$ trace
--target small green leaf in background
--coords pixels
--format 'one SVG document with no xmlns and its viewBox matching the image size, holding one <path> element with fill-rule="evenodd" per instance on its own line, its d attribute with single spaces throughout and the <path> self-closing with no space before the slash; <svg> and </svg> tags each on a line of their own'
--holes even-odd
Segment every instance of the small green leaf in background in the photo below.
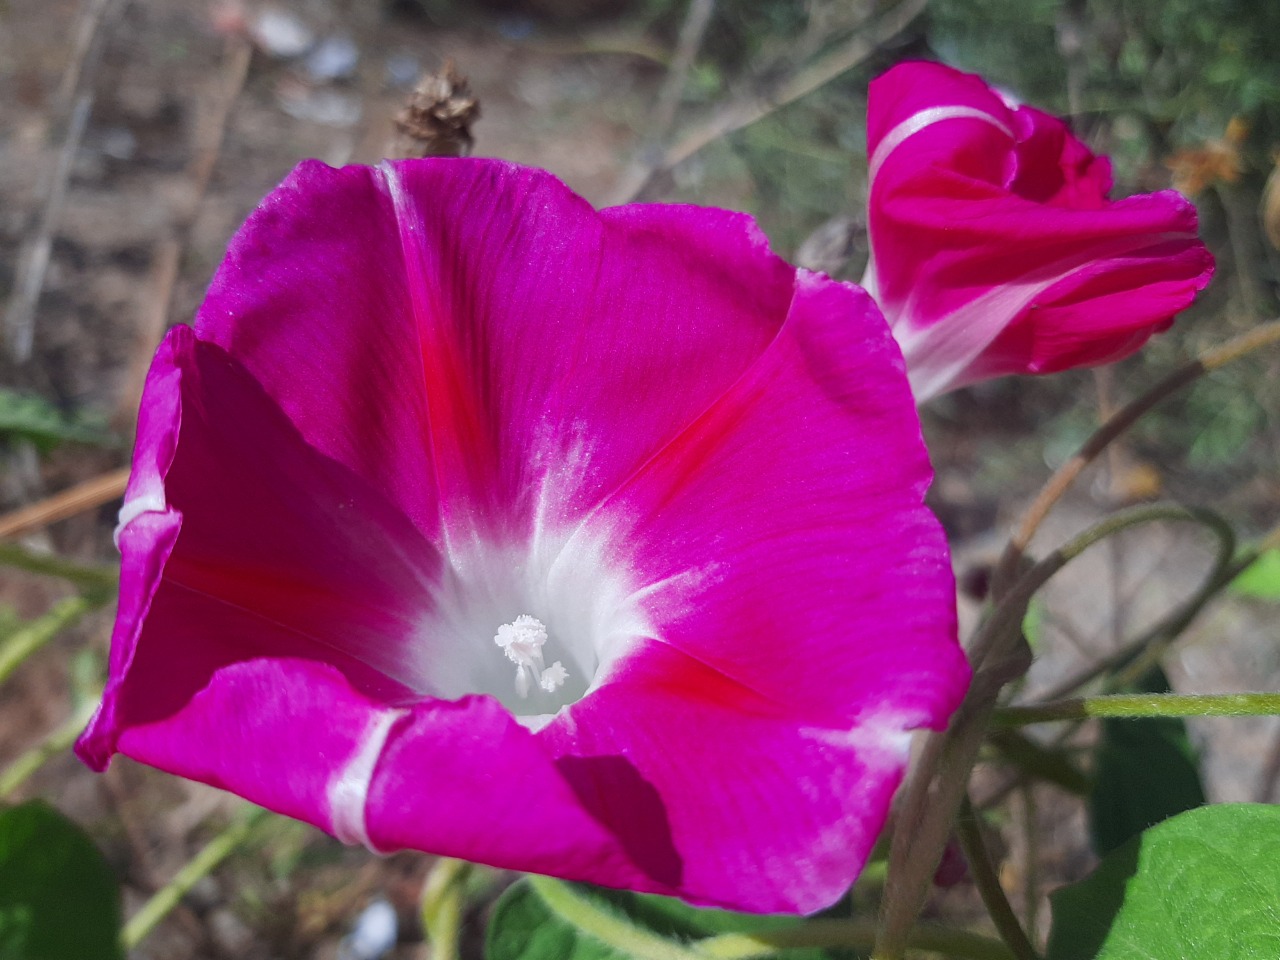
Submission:
<svg viewBox="0 0 1280 960">
<path fill-rule="evenodd" d="M 1280 807 L 1258 804 L 1227 804 L 1203 807 L 1179 815 L 1147 830 L 1108 855 L 1090 876 L 1051 895 L 1053 921 L 1046 960 L 1177 960 L 1182 957 L 1209 960 L 1275 960 L 1280 957 Z"/>
<path fill-rule="evenodd" d="M 42 449 L 48 449 L 63 441 L 73 441 L 90 444 L 111 446 L 118 442 L 102 420 L 81 416 L 68 417 L 50 403 L 39 396 L 0 389 L 0 441 L 16 438 L 29 440 Z"/>
<path fill-rule="evenodd" d="M 1241 595 L 1264 600 L 1280 601 L 1280 549 L 1272 549 L 1261 554 L 1257 560 L 1237 576 L 1231 583 L 1229 589 L 1233 592 Z"/>
<path fill-rule="evenodd" d="M 796 927 L 802 921 L 793 916 L 748 914 L 723 910 L 693 907 L 675 898 L 652 895 L 635 894 L 611 890 L 598 890 L 599 895 L 629 917 L 633 923 L 669 937 L 687 942 L 725 933 L 758 933 Z M 822 960 L 829 954 L 818 948 L 788 950 L 787 960 Z M 841 916 L 848 917 L 847 903 Z"/>
<path fill-rule="evenodd" d="M 41 801 L 33 801 L 0 812 L 0 960 L 121 960 L 123 954 L 119 939 L 122 918 L 119 891 L 113 872 L 87 835 L 74 823 Z"/>
<path fill-rule="evenodd" d="M 1033 652 L 1040 651 L 1046 608 L 1046 603 L 1036 595 L 1029 603 L 1023 618 L 1021 629 L 1026 642 Z"/>
<path fill-rule="evenodd" d="M 486 960 L 629 960 L 629 956 L 606 946 L 576 928 L 552 911 L 528 883 L 522 881 L 510 887 L 497 903 L 488 926 Z M 719 910 L 694 908 L 674 898 L 635 894 L 573 883 L 573 892 L 591 900 L 594 905 L 654 934 L 682 945 L 723 933 L 755 933 L 791 928 L 803 921 L 792 916 L 746 914 Z M 787 950 L 787 960 L 824 960 L 831 955 L 817 948 Z"/>
<path fill-rule="evenodd" d="M 1188 737 L 1185 722 L 1175 717 L 1102 720 L 1102 733 L 1095 751 L 1095 782 L 1087 800 L 1093 846 L 1099 855 L 1104 855 L 1147 828 L 1167 818 L 1206 803 L 1197 758 Z M 1138 692 L 1157 693 L 1170 691 L 1167 679 L 1157 667 L 1138 686 Z"/>
</svg>

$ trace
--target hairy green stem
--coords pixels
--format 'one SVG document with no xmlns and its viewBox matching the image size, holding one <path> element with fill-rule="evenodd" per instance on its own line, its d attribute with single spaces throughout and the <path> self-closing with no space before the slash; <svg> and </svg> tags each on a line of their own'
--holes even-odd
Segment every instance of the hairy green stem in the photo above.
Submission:
<svg viewBox="0 0 1280 960">
<path fill-rule="evenodd" d="M 0 647 L 0 683 L 4 682 L 23 662 L 66 628 L 72 625 L 104 601 L 98 597 L 75 596 L 58 601 L 48 612 L 11 634 Z"/>
<path fill-rule="evenodd" d="M 1028 706 L 1014 706 L 997 709 L 993 717 L 993 724 L 1006 727 L 1049 722 L 1095 718 L 1206 717 L 1272 716 L 1280 714 L 1280 693 L 1251 692 L 1245 693 L 1191 695 L 1161 694 L 1129 694 L 1076 698 Z"/>
<path fill-rule="evenodd" d="M 981 835 L 981 826 L 967 793 L 962 798 L 960 811 L 956 821 L 956 831 L 976 886 L 986 908 L 1003 940 L 1018 960 L 1039 960 L 1038 954 L 1023 929 L 1000 883 L 998 873 Z"/>
<path fill-rule="evenodd" d="M 875 924 L 869 920 L 842 920 L 825 919 L 808 921 L 796 926 L 774 931 L 745 934 L 733 933 L 714 936 L 700 941 L 695 945 L 700 955 L 718 960 L 755 960 L 774 956 L 781 950 L 809 948 L 826 949 L 844 947 L 863 952 L 871 947 L 875 937 Z M 999 940 L 966 931 L 927 922 L 914 927 L 908 938 L 908 948 L 938 953 L 967 960 L 1016 960 L 1015 956 L 1004 943 Z"/>
<path fill-rule="evenodd" d="M 125 950 L 131 950 L 141 943 L 195 885 L 219 865 L 250 837 L 254 828 L 266 818 L 268 811 L 256 807 L 248 815 L 240 817 L 210 841 L 134 914 L 124 926 L 121 936 Z"/>
</svg>

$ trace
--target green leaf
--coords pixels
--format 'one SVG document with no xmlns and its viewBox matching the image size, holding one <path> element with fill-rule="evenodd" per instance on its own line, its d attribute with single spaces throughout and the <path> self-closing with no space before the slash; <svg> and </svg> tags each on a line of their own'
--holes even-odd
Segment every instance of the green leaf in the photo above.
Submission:
<svg viewBox="0 0 1280 960">
<path fill-rule="evenodd" d="M 100 445 L 112 445 L 117 442 L 107 429 L 105 422 L 81 416 L 68 417 L 47 401 L 37 396 L 0 389 L 0 439 L 21 438 L 30 440 L 40 447 L 47 449 L 65 440 Z"/>
<path fill-rule="evenodd" d="M 121 909 L 118 887 L 110 867 L 84 832 L 75 824 L 41 801 L 33 801 L 0 812 L 0 960 L 121 960 L 124 954 L 120 945 Z"/>
<path fill-rule="evenodd" d="M 1043 600 L 1036 596 L 1031 599 L 1024 614 L 1021 629 L 1026 642 L 1033 652 L 1040 651 L 1046 606 Z"/>
<path fill-rule="evenodd" d="M 1280 549 L 1272 549 L 1262 553 L 1257 560 L 1237 576 L 1230 584 L 1230 590 L 1241 595 L 1265 600 L 1280 601 Z"/>
<path fill-rule="evenodd" d="M 1053 920 L 1046 960 L 1160 960 L 1195 957 L 1216 960 L 1274 960 L 1280 956 L 1280 807 L 1257 804 L 1228 804 L 1204 807 L 1178 815 L 1142 833 L 1108 855 L 1090 877 L 1055 892 L 1051 897 Z"/>
<path fill-rule="evenodd" d="M 630 918 L 636 924 L 669 937 L 686 942 L 724 933 L 755 933 L 792 928 L 801 922 L 794 916 L 748 914 L 716 909 L 696 908 L 674 898 L 599 889 L 598 894 Z M 828 954 L 817 948 L 788 951 L 788 960 L 823 960 Z M 847 908 L 842 916 L 849 916 Z"/>
<path fill-rule="evenodd" d="M 1087 801 L 1094 849 L 1103 856 L 1145 829 L 1169 817 L 1206 803 L 1197 758 L 1189 740 L 1184 721 L 1175 717 L 1102 720 L 1102 733 L 1095 751 L 1095 779 Z M 1164 674 L 1156 668 L 1139 686 L 1140 692 L 1168 692 L 1169 686 Z"/>
<path fill-rule="evenodd" d="M 629 960 L 629 955 L 608 947 L 577 928 L 550 909 L 527 882 L 521 881 L 509 888 L 495 906 L 487 932 L 486 960 Z M 589 899 L 596 908 L 625 919 L 636 926 L 681 945 L 722 933 L 751 933 L 791 928 L 803 921 L 791 916 L 745 914 L 719 910 L 694 908 L 674 898 L 635 894 L 573 883 L 573 893 Z M 829 955 L 818 947 L 787 951 L 787 960 L 825 960 Z"/>
<path fill-rule="evenodd" d="M 509 888 L 495 905 L 487 930 L 486 960 L 627 960 L 626 956 L 607 947 L 579 931 L 556 915 L 525 881 L 521 881 Z"/>
</svg>

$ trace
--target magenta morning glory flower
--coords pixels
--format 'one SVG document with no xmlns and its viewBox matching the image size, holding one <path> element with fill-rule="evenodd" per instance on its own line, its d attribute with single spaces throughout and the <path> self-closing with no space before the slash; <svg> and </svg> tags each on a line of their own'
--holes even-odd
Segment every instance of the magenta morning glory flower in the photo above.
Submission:
<svg viewBox="0 0 1280 960">
<path fill-rule="evenodd" d="M 235 238 L 193 327 L 174 329 L 157 352 L 143 399 L 133 470 L 121 516 L 122 590 L 104 702 L 77 749 L 97 769 L 115 752 L 234 792 L 376 850 L 407 848 L 756 911 L 810 911 L 835 901 L 861 868 L 905 766 L 909 730 L 941 727 L 962 696 L 969 672 L 955 638 L 952 580 L 943 532 L 921 501 L 930 473 L 899 349 L 865 293 L 782 263 L 747 216 L 683 206 L 631 206 L 596 212 L 548 174 L 494 161 L 424 160 L 336 170 L 305 162 L 269 197 Z"/>
<path fill-rule="evenodd" d="M 1109 202 L 1110 163 L 1090 152 L 1059 120 L 1029 107 L 1011 105 L 977 77 L 935 63 L 913 62 L 899 65 L 870 84 L 867 127 L 870 261 L 863 283 L 876 299 L 903 349 L 914 390 L 919 401 L 980 380 L 1012 373 L 1043 373 L 1116 360 L 1134 351 L 1170 322 L 1211 279 L 1213 258 L 1198 239 L 1195 207 L 1170 190 Z"/>
</svg>

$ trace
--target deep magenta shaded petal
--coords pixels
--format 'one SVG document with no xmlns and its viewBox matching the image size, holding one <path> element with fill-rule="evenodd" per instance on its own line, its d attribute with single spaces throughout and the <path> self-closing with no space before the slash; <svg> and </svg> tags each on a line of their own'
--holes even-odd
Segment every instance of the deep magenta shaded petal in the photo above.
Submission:
<svg viewBox="0 0 1280 960">
<path fill-rule="evenodd" d="M 1074 138 L 1061 121 L 1035 110 L 1006 103 L 978 78 L 934 63 L 906 63 L 872 82 L 868 107 L 870 262 L 866 280 L 902 345 L 915 392 L 920 400 L 979 380 L 1012 373 L 1039 373 L 1116 360 L 1132 352 L 1186 307 L 1211 278 L 1214 260 L 1197 237 L 1195 207 L 1171 190 L 1110 203 L 1111 167 Z"/>
<path fill-rule="evenodd" d="M 898 352 L 873 304 L 863 291 L 801 273 L 785 325 L 754 365 L 695 422 L 651 459 L 601 512 L 607 515 L 638 518 L 617 536 L 640 571 L 665 641 L 766 698 L 834 724 L 846 723 L 882 701 L 895 703 L 903 729 L 942 724 L 967 686 L 967 670 L 950 621 L 953 593 L 948 549 L 941 526 L 920 504 L 931 475 Z M 882 635 L 886 623 L 893 623 L 892 643 Z"/>
<path fill-rule="evenodd" d="M 969 676 L 956 640 L 953 587 L 942 531 L 922 502 L 930 474 L 900 353 L 876 308 L 861 291 L 786 266 L 745 216 L 689 207 L 626 207 L 597 213 L 549 175 L 493 161 L 419 161 L 337 171 L 305 163 L 267 200 L 238 235 L 193 329 L 175 329 L 159 350 L 147 383 L 130 486 L 121 517 L 122 591 L 105 702 L 77 749 L 99 769 L 116 752 L 225 788 L 378 851 L 405 847 L 748 910 L 810 911 L 831 903 L 858 874 L 904 767 L 909 730 L 944 725 Z M 526 668 L 494 641 L 520 617 L 545 625 L 546 662 Z"/>
<path fill-rule="evenodd" d="M 761 912 L 808 913 L 839 899 L 865 861 L 878 835 L 906 763 L 909 738 L 892 717 L 831 727 L 797 709 L 796 703 L 774 703 L 664 642 L 654 641 L 641 648 L 623 668 L 624 675 L 577 704 L 569 717 L 543 731 L 547 744 L 562 755 L 560 765 L 589 808 L 594 804 L 602 820 L 630 840 L 631 852 L 650 878 L 652 892 L 674 893 L 701 905 L 742 907 Z M 750 842 L 728 842 L 746 819 L 752 823 Z M 726 896 L 727 878 L 733 878 L 733 895 Z M 682 755 L 679 764 L 670 761 L 677 748 Z M 797 789 L 807 797 L 797 804 Z"/>
<path fill-rule="evenodd" d="M 950 626 L 953 588 L 946 542 L 937 521 L 920 506 L 929 471 L 897 349 L 864 292 L 801 274 L 785 325 L 751 368 L 715 404 L 645 465 L 600 512 L 641 572 L 658 635 L 615 666 L 602 686 L 558 718 L 543 733 L 565 757 L 605 766 L 601 757 L 624 757 L 633 777 L 665 802 L 674 849 L 685 853 L 681 883 L 687 898 L 719 904 L 725 875 L 757 883 L 755 910 L 810 911 L 839 896 L 875 841 L 904 764 L 910 730 L 942 726 L 964 694 L 969 673 Z M 752 808 L 753 840 L 746 848 L 730 841 L 745 806 Z M 790 786 L 800 776 L 810 785 L 812 800 L 797 810 Z M 672 764 L 667 751 L 674 742 L 690 753 L 689 763 Z M 803 863 L 803 882 L 780 865 Z M 695 782 L 743 786 L 696 791 Z M 814 434 L 829 438 L 825 446 L 810 443 Z"/>
</svg>

